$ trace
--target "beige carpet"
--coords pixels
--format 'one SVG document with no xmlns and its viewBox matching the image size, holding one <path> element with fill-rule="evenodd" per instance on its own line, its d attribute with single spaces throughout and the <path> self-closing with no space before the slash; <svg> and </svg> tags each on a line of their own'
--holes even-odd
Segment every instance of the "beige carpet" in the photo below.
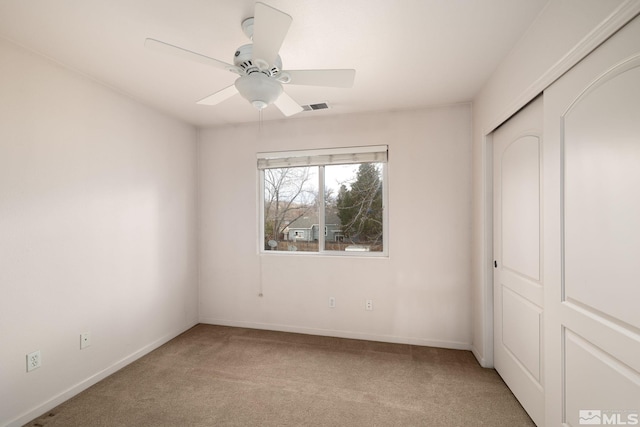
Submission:
<svg viewBox="0 0 640 427">
<path fill-rule="evenodd" d="M 199 325 L 31 422 L 27 426 L 358 426 L 533 426 L 533 423 L 495 371 L 481 368 L 470 352 L 424 347 L 205 325 Z"/>
</svg>

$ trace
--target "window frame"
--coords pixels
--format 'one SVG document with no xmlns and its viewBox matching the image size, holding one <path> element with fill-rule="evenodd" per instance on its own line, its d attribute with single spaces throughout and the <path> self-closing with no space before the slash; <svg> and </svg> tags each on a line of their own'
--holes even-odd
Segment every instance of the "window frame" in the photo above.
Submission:
<svg viewBox="0 0 640 427">
<path fill-rule="evenodd" d="M 259 186 L 258 190 L 258 237 L 257 246 L 259 254 L 299 256 L 331 256 L 389 258 L 389 232 L 388 193 L 389 189 L 388 176 L 388 145 L 379 145 L 377 146 L 361 146 L 326 149 L 268 152 L 257 153 L 258 175 Z M 267 250 L 264 243 L 265 229 L 265 173 L 265 169 L 313 166 L 318 167 L 318 214 L 319 230 L 324 226 L 326 233 L 327 227 L 325 220 L 325 166 L 341 164 L 361 164 L 364 163 L 381 163 L 383 218 L 382 251 L 337 251 L 325 249 L 326 238 L 325 233 L 318 232 L 318 251 L 297 251 Z"/>
</svg>

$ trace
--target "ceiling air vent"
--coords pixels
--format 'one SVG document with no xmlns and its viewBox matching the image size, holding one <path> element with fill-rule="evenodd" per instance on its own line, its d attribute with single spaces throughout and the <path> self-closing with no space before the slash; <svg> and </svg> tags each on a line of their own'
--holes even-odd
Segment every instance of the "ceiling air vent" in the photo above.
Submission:
<svg viewBox="0 0 640 427">
<path fill-rule="evenodd" d="M 306 105 L 302 105 L 303 110 L 305 111 L 309 111 L 326 109 L 330 108 L 328 104 L 329 103 L 323 102 L 325 103 L 319 103 Z"/>
</svg>

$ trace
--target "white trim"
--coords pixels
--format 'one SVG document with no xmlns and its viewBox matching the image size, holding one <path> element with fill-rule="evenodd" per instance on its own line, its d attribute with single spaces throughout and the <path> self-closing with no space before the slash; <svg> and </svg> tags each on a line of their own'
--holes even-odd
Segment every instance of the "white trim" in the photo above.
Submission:
<svg viewBox="0 0 640 427">
<path fill-rule="evenodd" d="M 18 427 L 23 425 L 64 402 L 121 369 L 163 345 L 198 324 L 198 322 L 194 321 L 167 334 L 119 360 L 109 366 L 61 392 L 48 400 L 27 411 L 10 421 L 3 427 Z"/>
<path fill-rule="evenodd" d="M 389 146 L 385 145 L 379 145 L 375 146 L 362 146 L 346 147 L 326 149 L 315 149 L 290 151 L 264 152 L 257 153 L 257 159 L 271 159 L 287 157 L 303 157 L 347 154 L 372 153 L 378 153 L 387 152 Z"/>
<path fill-rule="evenodd" d="M 354 157 L 357 163 L 380 163 L 382 176 L 382 251 L 351 252 L 347 251 L 326 250 L 326 240 L 324 234 L 320 231 L 327 225 L 325 221 L 325 197 L 324 193 L 325 183 L 324 167 L 336 164 L 351 163 L 347 161 L 331 162 L 331 157 L 335 154 L 326 154 L 339 151 L 341 156 L 349 156 L 354 147 L 322 150 L 301 150 L 300 153 L 322 153 L 322 156 L 299 157 L 296 159 L 314 159 L 306 165 L 318 167 L 318 189 L 319 199 L 322 203 L 321 208 L 318 212 L 318 251 L 294 251 L 268 250 L 264 247 L 265 231 L 264 215 L 265 205 L 265 171 L 274 168 L 289 167 L 289 163 L 285 165 L 278 163 L 282 161 L 287 162 L 293 159 L 294 166 L 300 166 L 295 158 L 282 158 L 258 159 L 258 241 L 258 254 L 272 256 L 276 254 L 286 254 L 292 256 L 317 256 L 321 255 L 336 256 L 361 256 L 375 258 L 389 258 L 389 215 L 388 210 L 389 188 L 387 167 L 388 145 L 377 145 L 379 146 L 355 147 L 360 152 L 359 156 L 374 154 L 377 158 L 371 159 Z M 271 153 L 258 153 L 258 156 L 265 155 L 271 155 L 291 153 L 282 151 Z M 368 151 L 369 149 L 383 150 L 385 151 Z M 313 233 L 312 228 L 310 239 L 313 240 Z"/>
<path fill-rule="evenodd" d="M 389 190 L 390 186 L 389 179 L 389 164 L 388 162 L 382 165 L 383 185 L 382 189 L 383 193 L 383 250 L 381 254 L 385 257 L 389 257 L 390 252 L 389 247 L 389 237 L 390 235 L 389 230 L 390 226 L 389 213 Z"/>
<path fill-rule="evenodd" d="M 213 318 L 201 318 L 200 323 L 213 325 L 248 328 L 264 330 L 297 333 L 311 335 L 363 340 L 392 343 L 444 348 L 451 349 L 471 351 L 472 347 L 469 343 L 454 341 L 449 341 L 431 340 L 422 338 L 363 333 L 359 332 L 326 329 L 310 328 L 279 324 L 262 323 Z"/>
<path fill-rule="evenodd" d="M 265 174 L 264 169 L 258 169 L 258 192 L 257 196 L 258 198 L 257 202 L 258 210 L 258 219 L 257 217 L 258 225 L 257 253 L 260 254 L 265 251 L 265 230 L 264 226 L 265 206 Z"/>
<path fill-rule="evenodd" d="M 202 272 L 202 261 L 200 255 L 202 252 L 202 238 L 203 234 L 202 217 L 202 165 L 201 154 L 202 150 L 201 133 L 200 129 L 196 127 L 196 147 L 195 172 L 196 176 L 195 183 L 196 188 L 195 213 L 196 218 L 195 241 L 195 261 L 197 296 L 196 313 L 199 317 L 201 296 Z"/>
<path fill-rule="evenodd" d="M 472 345 L 470 350 L 482 368 L 493 368 L 493 365 L 489 365 L 486 360 L 477 349 L 474 345 Z"/>
<path fill-rule="evenodd" d="M 384 145 L 380 146 L 369 146 L 306 150 L 262 153 L 257 153 L 257 161 L 258 169 L 299 167 L 367 163 L 387 163 L 387 158 L 388 146 Z"/>
<path fill-rule="evenodd" d="M 257 164 L 259 169 L 283 168 L 317 166 L 338 165 L 366 163 L 386 163 L 387 159 L 387 152 L 372 152 L 370 153 L 357 153 L 331 154 L 307 156 L 289 157 L 283 157 L 268 159 L 258 159 Z"/>
<path fill-rule="evenodd" d="M 325 182 L 325 168 L 321 166 L 318 171 L 318 192 L 319 196 L 318 227 L 318 242 L 319 248 L 326 248 L 325 243 L 327 230 L 325 206 L 325 198 L 326 196 L 325 191 L 326 187 Z M 311 235 L 311 239 L 313 239 L 313 226 L 310 231 Z"/>
<path fill-rule="evenodd" d="M 493 134 L 489 134 L 483 138 L 483 163 L 485 179 L 483 183 L 484 188 L 483 207 L 483 213 L 485 220 L 485 225 L 483 235 L 483 250 L 482 265 L 481 269 L 483 280 L 488 284 L 482 293 L 483 299 L 482 301 L 485 315 L 483 319 L 483 327 L 485 331 L 483 338 L 484 357 L 482 358 L 484 362 L 483 367 L 494 367 L 494 327 L 493 320 L 494 300 L 493 295 L 494 287 L 493 260 L 494 262 L 493 245 Z"/>
</svg>

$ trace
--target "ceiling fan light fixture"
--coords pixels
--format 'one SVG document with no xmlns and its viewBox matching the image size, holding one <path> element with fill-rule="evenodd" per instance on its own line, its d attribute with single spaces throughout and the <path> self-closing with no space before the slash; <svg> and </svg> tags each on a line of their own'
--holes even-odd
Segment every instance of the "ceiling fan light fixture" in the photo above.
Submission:
<svg viewBox="0 0 640 427">
<path fill-rule="evenodd" d="M 251 101 L 252 106 L 258 110 L 261 110 L 267 107 L 269 105 L 265 102 L 260 100 L 254 100 L 256 101 Z"/>
<path fill-rule="evenodd" d="M 262 73 L 257 72 L 252 74 L 242 76 L 235 81 L 235 86 L 241 96 L 251 103 L 256 109 L 261 110 L 276 101 L 283 91 L 282 86 L 277 80 L 273 79 Z"/>
</svg>

